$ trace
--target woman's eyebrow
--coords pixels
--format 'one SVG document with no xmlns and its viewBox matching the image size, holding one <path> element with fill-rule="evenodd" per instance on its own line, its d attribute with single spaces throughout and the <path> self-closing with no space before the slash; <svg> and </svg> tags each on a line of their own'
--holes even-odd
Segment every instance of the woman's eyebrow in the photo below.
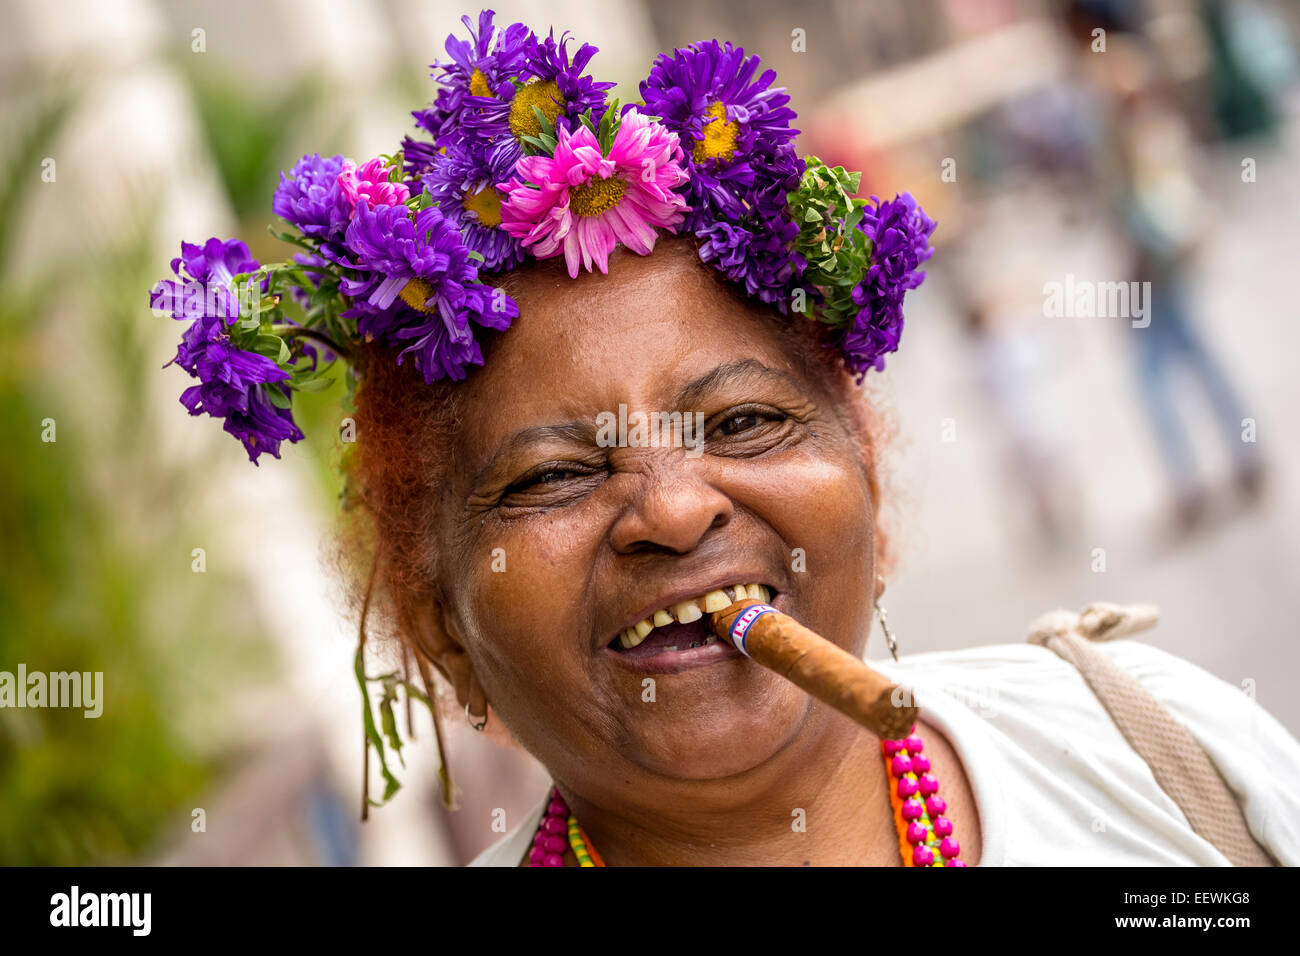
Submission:
<svg viewBox="0 0 1300 956">
<path fill-rule="evenodd" d="M 676 400 L 677 410 L 687 410 L 699 403 L 710 393 L 725 386 L 758 382 L 779 383 L 795 388 L 802 395 L 803 389 L 795 377 L 785 372 L 768 367 L 756 359 L 750 358 L 717 366 L 686 385 L 679 392 Z"/>
<path fill-rule="evenodd" d="M 502 458 L 512 452 L 531 444 L 547 440 L 559 440 L 589 444 L 594 442 L 596 426 L 594 422 L 570 421 L 561 423 L 526 427 L 511 434 L 498 448 L 496 452 L 473 477 L 473 484 L 477 485 L 480 480 L 493 469 Z"/>
</svg>

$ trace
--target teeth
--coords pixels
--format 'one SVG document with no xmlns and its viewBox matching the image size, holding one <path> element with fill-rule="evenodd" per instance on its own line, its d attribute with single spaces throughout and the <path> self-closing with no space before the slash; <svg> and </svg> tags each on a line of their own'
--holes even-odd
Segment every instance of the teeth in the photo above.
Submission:
<svg viewBox="0 0 1300 956">
<path fill-rule="evenodd" d="M 724 609 L 729 606 L 732 602 L 723 591 L 719 590 L 707 593 L 703 600 L 703 611 L 710 613 Z"/>
<path fill-rule="evenodd" d="M 691 600 L 675 605 L 673 610 L 674 616 L 679 623 L 685 624 L 694 622 L 702 618 L 703 612 L 695 601 Z"/>
<path fill-rule="evenodd" d="M 632 649 L 644 641 L 655 627 L 662 627 L 677 623 L 688 624 L 700 620 L 705 614 L 723 610 L 736 601 L 749 599 L 770 602 L 772 594 L 767 587 L 759 584 L 739 584 L 728 588 L 711 591 L 699 598 L 681 602 L 673 606 L 655 611 L 651 617 L 641 620 L 620 634 L 618 640 L 624 649 Z M 708 637 L 704 644 L 716 643 L 717 637 Z M 677 650 L 673 647 L 666 650 Z"/>
</svg>

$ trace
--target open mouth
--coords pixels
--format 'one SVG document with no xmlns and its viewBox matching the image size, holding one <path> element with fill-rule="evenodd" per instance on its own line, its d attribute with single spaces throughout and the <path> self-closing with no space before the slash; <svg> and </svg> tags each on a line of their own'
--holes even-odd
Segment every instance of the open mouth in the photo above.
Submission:
<svg viewBox="0 0 1300 956">
<path fill-rule="evenodd" d="M 754 599 L 769 602 L 775 597 L 775 591 L 763 584 L 741 584 L 723 588 L 662 608 L 625 630 L 608 644 L 611 650 L 633 658 L 648 657 L 674 651 L 681 652 L 717 643 L 719 639 L 709 630 L 706 614 L 725 609 L 737 600 Z"/>
</svg>

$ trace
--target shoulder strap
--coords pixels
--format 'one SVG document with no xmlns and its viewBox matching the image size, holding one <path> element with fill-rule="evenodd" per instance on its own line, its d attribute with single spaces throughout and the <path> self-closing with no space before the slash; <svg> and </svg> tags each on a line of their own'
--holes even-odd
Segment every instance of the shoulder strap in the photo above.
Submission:
<svg viewBox="0 0 1300 956">
<path fill-rule="evenodd" d="M 1193 830 L 1237 866 L 1271 866 L 1275 863 L 1252 837 L 1236 798 L 1198 741 L 1140 682 L 1089 642 L 1109 640 L 1152 627 L 1158 618 L 1157 608 L 1148 605 L 1126 606 L 1093 603 L 1078 614 L 1057 610 L 1041 617 L 1031 626 L 1028 641 L 1047 647 L 1077 668 L 1130 745 L 1149 765 L 1158 784 L 1182 810 Z"/>
</svg>

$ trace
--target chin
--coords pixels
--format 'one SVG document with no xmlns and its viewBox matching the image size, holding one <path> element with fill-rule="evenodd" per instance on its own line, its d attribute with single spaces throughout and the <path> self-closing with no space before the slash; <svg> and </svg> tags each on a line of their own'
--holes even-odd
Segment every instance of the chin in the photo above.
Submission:
<svg viewBox="0 0 1300 956">
<path fill-rule="evenodd" d="M 661 776 L 685 780 L 714 780 L 743 774 L 772 759 L 796 738 L 808 715 L 813 701 L 802 691 L 773 674 L 760 672 L 745 674 L 720 693 L 709 695 L 683 694 L 671 709 L 665 708 L 649 720 L 635 712 L 628 715 L 627 746 L 622 750 L 628 759 Z M 645 704 L 648 708 L 674 701 L 672 681 L 662 681 L 658 693 L 660 704 Z"/>
</svg>

